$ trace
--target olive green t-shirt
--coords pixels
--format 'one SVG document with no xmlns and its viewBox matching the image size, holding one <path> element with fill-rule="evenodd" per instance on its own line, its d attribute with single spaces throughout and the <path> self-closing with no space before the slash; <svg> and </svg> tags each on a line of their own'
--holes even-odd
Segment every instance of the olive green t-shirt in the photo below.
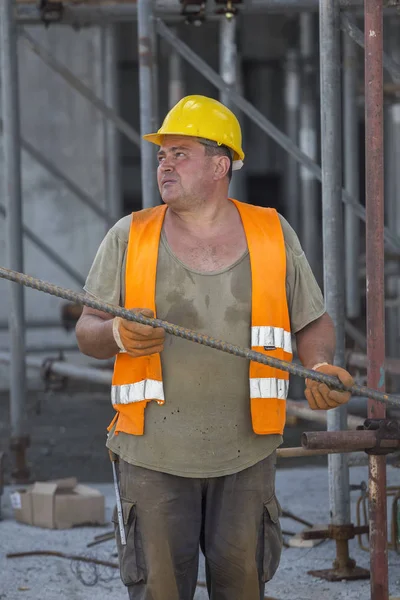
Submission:
<svg viewBox="0 0 400 600">
<path fill-rule="evenodd" d="M 161 358 L 165 399 L 164 406 L 150 401 L 145 410 L 145 434 L 141 436 L 110 432 L 106 445 L 124 460 L 135 465 L 180 476 L 204 478 L 231 474 L 251 466 L 270 455 L 282 442 L 281 435 L 256 435 L 252 429 L 249 403 L 249 361 L 167 334 Z M 190 269 L 174 255 L 162 233 L 159 248 L 156 284 L 157 317 L 241 346 L 250 347 L 251 307 L 251 271 L 248 251 L 229 268 L 217 272 L 203 273 Z M 324 300 L 294 231 L 281 216 L 287 259 L 286 288 L 292 333 L 295 333 L 324 313 Z M 85 291 L 106 302 L 123 305 L 127 245 L 131 219 L 130 215 L 120 220 L 108 233 L 99 248 L 85 285 Z"/>
</svg>

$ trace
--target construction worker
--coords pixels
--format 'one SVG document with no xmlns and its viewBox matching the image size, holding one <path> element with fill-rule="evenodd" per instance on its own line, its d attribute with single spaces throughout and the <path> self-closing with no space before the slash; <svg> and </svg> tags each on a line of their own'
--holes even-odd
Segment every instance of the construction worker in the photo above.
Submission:
<svg viewBox="0 0 400 600">
<path fill-rule="evenodd" d="M 112 401 L 116 414 L 109 428 L 107 447 L 119 456 L 120 487 L 127 544 L 122 546 L 118 525 L 116 530 L 121 576 L 132 600 L 191 600 L 195 593 L 200 545 L 205 557 L 208 592 L 212 600 L 258 600 L 264 597 L 264 584 L 272 578 L 279 564 L 282 546 L 280 508 L 275 493 L 275 451 L 282 442 L 289 374 L 261 364 L 251 362 L 165 334 L 164 330 L 131 322 L 85 307 L 76 329 L 80 349 L 85 354 L 102 360 L 116 356 L 112 387 Z M 347 386 L 354 384 L 350 373 L 332 364 L 335 348 L 334 326 L 324 307 L 324 300 L 294 231 L 275 210 L 241 203 L 228 197 L 230 175 L 244 163 L 240 126 L 234 114 L 217 100 L 202 96 L 187 96 L 171 109 L 158 132 L 143 137 L 159 147 L 157 181 L 163 204 L 122 218 L 107 234 L 98 251 L 86 282 L 85 291 L 98 299 L 168 321 L 287 361 L 292 358 L 291 336 L 295 334 L 298 355 L 303 365 L 337 377 Z M 350 395 L 307 379 L 305 394 L 312 409 L 328 410 L 347 402 Z"/>
</svg>

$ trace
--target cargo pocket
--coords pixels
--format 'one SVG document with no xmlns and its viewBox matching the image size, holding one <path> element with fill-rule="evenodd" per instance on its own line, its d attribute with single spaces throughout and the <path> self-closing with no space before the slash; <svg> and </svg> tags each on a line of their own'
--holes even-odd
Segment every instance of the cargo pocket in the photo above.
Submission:
<svg viewBox="0 0 400 600">
<path fill-rule="evenodd" d="M 263 536 L 264 547 L 263 548 L 263 582 L 267 582 L 272 579 L 279 565 L 283 542 L 282 534 L 279 519 L 281 515 L 281 508 L 274 494 L 268 501 L 264 503 Z"/>
<path fill-rule="evenodd" d="M 123 583 L 127 586 L 133 585 L 141 582 L 145 582 L 146 576 L 145 564 L 141 536 L 137 524 L 135 503 L 121 499 L 122 509 L 126 540 L 126 545 L 122 545 L 121 542 L 118 518 L 117 507 L 114 508 L 112 519 L 115 530 L 121 577 Z"/>
</svg>

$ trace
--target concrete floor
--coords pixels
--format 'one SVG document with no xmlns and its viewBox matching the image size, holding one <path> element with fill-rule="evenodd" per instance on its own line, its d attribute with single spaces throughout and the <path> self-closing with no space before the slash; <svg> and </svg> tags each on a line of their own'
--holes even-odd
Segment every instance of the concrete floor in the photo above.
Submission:
<svg viewBox="0 0 400 600">
<path fill-rule="evenodd" d="M 5 553 L 35 550 L 56 550 L 71 554 L 90 554 L 102 559 L 115 561 L 115 545 L 113 540 L 87 550 L 86 545 L 98 534 L 110 530 L 110 525 L 99 528 L 80 528 L 62 531 L 46 530 L 19 524 L 14 521 L 9 500 L 9 493 L 12 488 L 7 487 L 2 500 L 2 512 L 4 519 L 0 524 L 0 600 L 110 600 L 126 600 L 128 596 L 120 581 L 118 572 L 106 569 L 96 571 L 90 567 L 80 568 L 80 580 L 76 574 L 77 562 L 73 574 L 71 561 L 52 557 L 38 557 L 7 559 Z M 310 549 L 284 549 L 280 566 L 274 579 L 267 586 L 265 594 L 278 600 L 368 600 L 370 596 L 368 581 L 330 583 L 312 577 L 307 574 L 308 569 L 330 568 L 336 549 L 331 541 Z M 313 523 L 326 523 L 328 518 L 328 485 L 326 469 L 319 467 L 305 467 L 297 469 L 283 469 L 277 471 L 277 493 L 283 508 Z M 400 556 L 390 550 L 389 554 L 390 576 L 390 592 L 393 597 L 400 596 Z M 109 521 L 114 502 L 113 484 L 102 484 L 95 486 L 106 495 L 106 516 Z M 361 550 L 356 541 L 351 541 L 351 554 L 359 566 L 368 568 L 369 555 Z M 351 483 L 358 484 L 368 478 L 367 467 L 351 468 Z M 388 467 L 388 484 L 400 486 L 400 470 Z M 290 520 L 282 519 L 283 530 L 298 531 L 303 527 Z M 204 600 L 208 597 L 204 588 L 199 586 L 194 600 Z M 352 513 L 354 518 L 355 505 L 359 492 L 352 492 Z M 199 581 L 204 583 L 204 563 L 201 559 Z M 97 578 L 95 585 L 85 585 L 81 579 L 93 584 Z"/>
</svg>

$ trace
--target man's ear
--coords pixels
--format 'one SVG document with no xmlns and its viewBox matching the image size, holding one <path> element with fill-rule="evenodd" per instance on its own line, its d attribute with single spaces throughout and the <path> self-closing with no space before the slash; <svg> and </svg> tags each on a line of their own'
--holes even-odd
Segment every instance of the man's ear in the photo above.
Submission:
<svg viewBox="0 0 400 600">
<path fill-rule="evenodd" d="M 220 156 L 216 156 L 215 159 L 215 163 L 214 178 L 218 180 L 223 178 L 226 177 L 229 171 L 230 167 L 230 159 L 226 156 L 222 155 Z"/>
</svg>

